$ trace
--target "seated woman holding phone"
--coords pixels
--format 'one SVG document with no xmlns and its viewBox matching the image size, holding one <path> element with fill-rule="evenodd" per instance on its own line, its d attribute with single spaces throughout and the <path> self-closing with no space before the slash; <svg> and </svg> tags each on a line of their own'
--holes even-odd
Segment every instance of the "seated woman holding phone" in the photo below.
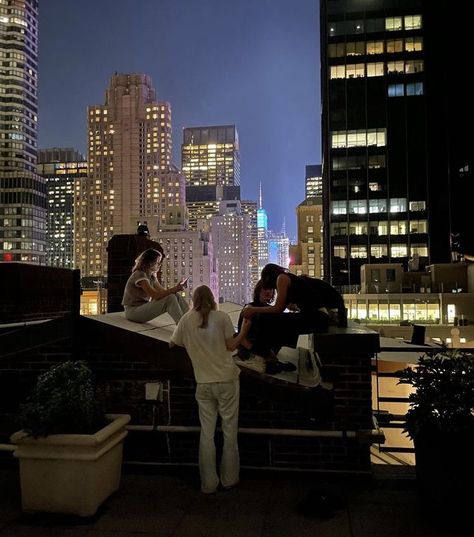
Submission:
<svg viewBox="0 0 474 537">
<path fill-rule="evenodd" d="M 189 309 L 189 305 L 179 292 L 186 288 L 188 278 L 184 278 L 176 286 L 166 289 L 160 284 L 157 278 L 157 274 L 164 257 L 160 251 L 151 248 L 144 251 L 138 256 L 132 269 L 132 273 L 126 284 L 122 301 L 125 311 L 125 317 L 129 320 L 141 323 L 149 321 L 167 312 L 173 319 L 176 324 Z"/>
</svg>

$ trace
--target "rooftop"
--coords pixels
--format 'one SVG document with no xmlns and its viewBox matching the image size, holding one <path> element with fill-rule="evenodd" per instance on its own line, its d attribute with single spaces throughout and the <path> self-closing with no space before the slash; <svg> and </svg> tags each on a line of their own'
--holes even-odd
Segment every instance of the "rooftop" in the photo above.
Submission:
<svg viewBox="0 0 474 537">
<path fill-rule="evenodd" d="M 15 464 L 0 465 L 0 537 L 104 537 L 108 536 L 125 537 L 133 536 L 150 537 L 233 537 L 302 537 L 307 536 L 330 537 L 400 537 L 448 537 L 464 534 L 453 531 L 449 523 L 442 525 L 420 512 L 412 474 L 401 475 L 397 469 L 398 479 L 376 472 L 372 479 L 352 479 L 337 477 L 324 477 L 306 472 L 299 474 L 271 473 L 243 471 L 240 485 L 230 491 L 207 496 L 200 493 L 197 468 L 164 468 L 150 470 L 125 467 L 121 487 L 91 520 L 49 515 L 25 515 L 21 511 L 18 471 Z M 321 516 L 315 511 L 304 515 L 301 511 L 302 503 L 312 491 L 314 497 L 319 491 L 334 496 L 340 504 L 332 517 Z"/>
</svg>

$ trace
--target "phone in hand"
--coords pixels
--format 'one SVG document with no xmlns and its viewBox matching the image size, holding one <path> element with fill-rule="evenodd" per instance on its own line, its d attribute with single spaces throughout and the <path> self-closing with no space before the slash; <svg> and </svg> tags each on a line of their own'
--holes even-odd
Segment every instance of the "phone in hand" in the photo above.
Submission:
<svg viewBox="0 0 474 537">
<path fill-rule="evenodd" d="M 183 287 L 184 288 L 188 287 L 187 286 L 187 284 L 189 277 L 188 277 L 181 279 L 179 283 L 179 285 Z"/>
</svg>

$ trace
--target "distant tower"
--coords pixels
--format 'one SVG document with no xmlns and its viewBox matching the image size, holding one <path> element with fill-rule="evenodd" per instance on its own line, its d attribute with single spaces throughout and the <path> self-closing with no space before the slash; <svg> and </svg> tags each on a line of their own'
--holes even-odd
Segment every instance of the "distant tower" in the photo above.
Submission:
<svg viewBox="0 0 474 537">
<path fill-rule="evenodd" d="M 186 180 L 186 202 L 188 210 L 190 229 L 196 229 L 198 219 L 209 218 L 213 215 L 218 214 L 220 202 L 227 200 L 240 200 L 240 163 L 239 138 L 235 125 L 219 125 L 217 126 L 209 126 L 185 128 L 183 132 L 183 140 L 181 148 L 182 166 L 182 172 Z"/>
<path fill-rule="evenodd" d="M 260 181 L 259 188 L 259 204 L 257 212 L 257 227 L 258 249 L 258 261 L 259 275 L 263 268 L 269 261 L 268 238 L 268 218 L 266 210 L 263 208 L 262 193 L 262 185 Z"/>
<path fill-rule="evenodd" d="M 268 235 L 269 262 L 287 268 L 289 267 L 290 260 L 289 255 L 289 239 L 286 233 L 286 220 L 284 217 L 281 232 L 278 233 L 270 231 Z"/>
<path fill-rule="evenodd" d="M 38 2 L 34 0 L 1 0 L 0 5 L 0 57 L 2 61 L 0 86 L 0 261 L 18 261 L 36 264 L 45 264 L 46 256 L 46 189 L 45 180 L 36 174 L 37 154 L 37 107 L 38 23 Z"/>
<path fill-rule="evenodd" d="M 169 103 L 158 101 L 150 76 L 142 74 L 116 74 L 111 77 L 110 85 L 106 92 L 105 105 L 89 106 L 88 115 L 89 149 L 89 175 L 76 197 L 80 210 L 76 211 L 76 224 L 75 263 L 84 276 L 100 276 L 105 274 L 107 266 L 106 246 L 113 234 L 132 234 L 136 232 L 137 221 L 147 220 L 152 240 L 165 219 L 165 214 L 169 206 L 178 206 L 184 203 L 184 183 L 177 168 L 171 164 L 171 108 Z"/>
<path fill-rule="evenodd" d="M 80 191 L 82 181 L 86 179 L 88 171 L 87 161 L 83 155 L 71 148 L 52 148 L 39 150 L 37 170 L 39 175 L 46 180 L 48 206 L 47 219 L 47 233 L 46 264 L 51 266 L 74 269 L 74 244 L 75 194 L 76 188 Z"/>
<path fill-rule="evenodd" d="M 296 245 L 291 245 L 289 249 L 290 265 L 290 271 L 296 274 L 306 274 L 312 277 L 322 278 L 324 274 L 322 262 L 323 257 L 322 240 L 322 230 L 323 226 L 322 212 L 323 208 L 321 195 L 316 193 L 322 191 L 319 174 L 321 170 L 321 165 L 307 165 L 305 179 L 306 187 L 306 199 L 296 207 L 298 236 Z"/>
</svg>

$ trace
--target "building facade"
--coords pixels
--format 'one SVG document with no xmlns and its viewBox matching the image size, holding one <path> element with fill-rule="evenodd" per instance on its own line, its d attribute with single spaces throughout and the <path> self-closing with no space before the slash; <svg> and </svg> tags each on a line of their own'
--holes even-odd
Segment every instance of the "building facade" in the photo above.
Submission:
<svg viewBox="0 0 474 537">
<path fill-rule="evenodd" d="M 206 285 L 210 287 L 216 298 L 218 295 L 219 283 L 212 241 L 209 231 L 204 230 L 200 231 L 182 229 L 173 231 L 161 231 L 157 240 L 163 248 L 166 258 L 163 264 L 161 276 L 164 287 L 173 287 L 180 279 L 189 277 L 188 287 L 182 292 L 186 299 L 191 300 L 195 288 L 201 285 Z"/>
<path fill-rule="evenodd" d="M 46 187 L 44 179 L 36 174 L 37 154 L 37 118 L 38 24 L 38 0 L 1 0 L 0 5 L 0 60 L 1 64 L 0 97 L 0 261 L 19 261 L 37 264 L 46 264 Z"/>
<path fill-rule="evenodd" d="M 249 217 L 248 223 L 249 251 L 248 265 L 250 273 L 250 285 L 252 290 L 254 289 L 260 277 L 258 261 L 258 241 L 257 218 L 257 202 L 250 200 L 241 200 L 241 212 Z"/>
<path fill-rule="evenodd" d="M 209 218 L 219 211 L 220 202 L 226 200 L 240 200 L 240 157 L 239 138 L 235 125 L 223 125 L 186 128 L 183 131 L 183 140 L 181 148 L 182 172 L 186 179 L 186 200 L 188 209 L 190 229 L 197 229 L 197 220 L 204 218 Z"/>
<path fill-rule="evenodd" d="M 269 263 L 268 234 L 268 217 L 267 212 L 263 206 L 262 187 L 260 182 L 259 189 L 259 203 L 257 211 L 257 230 L 258 252 L 258 272 L 260 274 L 264 266 Z"/>
<path fill-rule="evenodd" d="M 218 274 L 219 284 L 219 302 L 230 302 L 243 305 L 249 301 L 252 292 L 251 281 L 251 271 L 249 267 L 249 247 L 251 243 L 249 233 L 250 216 L 241 212 L 240 201 L 222 201 L 219 208 L 219 214 L 210 217 L 211 231 Z"/>
<path fill-rule="evenodd" d="M 402 263 L 406 268 L 411 257 L 418 257 L 421 268 L 432 262 L 448 262 L 453 256 L 453 247 L 468 253 L 473 234 L 469 232 L 468 207 L 474 191 L 472 183 L 472 154 L 466 141 L 468 123 L 460 118 L 472 115 L 472 101 L 464 84 L 457 84 L 462 65 L 460 52 L 467 47 L 467 24 L 455 11 L 424 0 L 378 0 L 368 3 L 361 0 L 321 0 L 322 121 L 326 272 L 332 284 L 347 290 L 349 285 L 359 284 L 360 266 L 369 263 Z"/>
<path fill-rule="evenodd" d="M 311 199 L 317 197 L 322 197 L 323 191 L 322 165 L 307 165 L 305 171 L 305 199 Z"/>
<path fill-rule="evenodd" d="M 46 265 L 74 269 L 74 224 L 75 192 L 76 184 L 86 179 L 88 171 L 87 163 L 83 155 L 71 148 L 53 148 L 39 150 L 37 170 L 38 174 L 45 179 L 47 196 L 47 224 Z"/>
<path fill-rule="evenodd" d="M 88 123 L 89 143 L 88 150 L 89 176 L 76 190 L 76 221 L 75 266 L 81 269 L 83 276 L 101 276 L 105 274 L 107 265 L 106 246 L 112 235 L 135 233 L 138 222 L 146 221 L 152 235 L 157 231 L 168 206 L 182 204 L 183 189 L 178 170 L 171 165 L 171 108 L 169 103 L 158 101 L 150 76 L 140 74 L 114 74 L 111 79 L 104 104 L 88 107 Z"/>
<path fill-rule="evenodd" d="M 296 209 L 297 225 L 297 244 L 289 246 L 289 251 L 290 263 L 289 268 L 291 272 L 298 275 L 305 274 L 312 277 L 323 278 L 324 274 L 323 261 L 323 219 L 322 190 L 321 165 L 307 165 L 305 176 L 305 189 L 306 197 L 304 201 L 298 205 Z"/>
</svg>

